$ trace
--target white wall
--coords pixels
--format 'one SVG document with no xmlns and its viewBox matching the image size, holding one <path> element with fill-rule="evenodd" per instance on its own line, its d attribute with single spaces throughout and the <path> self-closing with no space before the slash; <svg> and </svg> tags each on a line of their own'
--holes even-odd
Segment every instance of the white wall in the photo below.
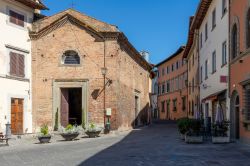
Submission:
<svg viewBox="0 0 250 166">
<path fill-rule="evenodd" d="M 228 30 L 229 24 L 229 5 L 227 0 L 227 12 L 223 17 L 222 12 L 222 0 L 213 0 L 199 30 L 199 34 L 203 33 L 203 45 L 199 52 L 200 58 L 200 65 L 203 69 L 202 78 L 203 82 L 200 88 L 200 99 L 202 100 L 210 95 L 228 88 L 228 83 L 220 83 L 220 76 L 228 76 L 228 72 L 229 48 L 228 50 L 229 45 L 228 34 L 229 34 Z M 227 64 L 222 68 L 222 44 L 227 40 Z M 212 74 L 212 54 L 216 49 L 216 72 Z M 212 31 L 212 12 L 216 7 L 216 26 Z M 205 61 L 208 60 L 208 78 L 209 79 L 205 80 Z M 205 42 L 205 26 L 206 22 L 208 25 L 208 38 Z M 227 101 L 227 108 L 228 106 L 227 112 L 229 111 L 229 98 Z M 209 111 L 211 114 L 211 103 L 210 101 Z M 207 88 L 203 88 L 203 85 L 207 85 Z M 229 113 L 227 113 L 227 120 L 229 118 Z"/>
<path fill-rule="evenodd" d="M 0 0 L 0 62 L 0 122 L 0 132 L 5 132 L 5 125 L 7 122 L 11 122 L 10 116 L 11 106 L 11 98 L 23 98 L 24 100 L 24 133 L 26 129 L 28 132 L 32 132 L 32 128 L 31 97 L 29 94 L 31 94 L 31 84 L 31 54 L 30 56 L 31 48 L 31 43 L 29 37 L 28 28 L 31 27 L 31 23 L 33 19 L 33 10 L 25 6 L 11 0 Z M 26 81 L 20 81 L 13 79 L 7 79 L 6 76 L 9 75 L 9 51 L 14 51 L 19 52 L 25 55 L 25 77 Z M 25 26 L 24 28 L 13 24 L 8 21 L 9 20 L 8 11 L 10 9 L 16 11 L 16 12 L 24 14 L 26 19 Z M 10 49 L 5 46 L 9 45 L 28 51 L 26 53 Z"/>
</svg>

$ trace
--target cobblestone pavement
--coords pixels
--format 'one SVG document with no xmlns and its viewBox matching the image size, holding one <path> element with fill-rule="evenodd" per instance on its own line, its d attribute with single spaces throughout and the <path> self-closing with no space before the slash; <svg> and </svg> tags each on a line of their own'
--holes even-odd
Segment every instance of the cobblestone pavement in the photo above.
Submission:
<svg viewBox="0 0 250 166">
<path fill-rule="evenodd" d="M 231 166 L 250 166 L 250 147 L 248 146 L 237 143 L 226 144 L 222 145 L 215 145 L 208 142 L 201 144 L 191 145 L 193 144 L 186 144 L 182 141 L 179 138 L 175 124 L 156 124 L 151 126 L 129 132 L 114 134 L 108 136 L 104 136 L 95 139 L 81 138 L 77 141 L 71 142 L 58 141 L 50 144 L 42 145 L 33 143 L 15 146 L 5 147 L 0 147 L 0 165 L 3 166 L 27 165 L 42 166 L 58 165 L 67 166 L 75 165 L 92 166 L 171 166 L 214 166 L 220 165 Z"/>
</svg>

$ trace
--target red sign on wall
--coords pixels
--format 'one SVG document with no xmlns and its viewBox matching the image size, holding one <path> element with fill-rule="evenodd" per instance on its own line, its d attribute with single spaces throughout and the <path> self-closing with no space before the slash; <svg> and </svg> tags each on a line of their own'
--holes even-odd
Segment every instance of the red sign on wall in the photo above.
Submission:
<svg viewBox="0 0 250 166">
<path fill-rule="evenodd" d="M 228 81 L 228 77 L 226 76 L 220 76 L 220 83 L 227 83 Z"/>
</svg>

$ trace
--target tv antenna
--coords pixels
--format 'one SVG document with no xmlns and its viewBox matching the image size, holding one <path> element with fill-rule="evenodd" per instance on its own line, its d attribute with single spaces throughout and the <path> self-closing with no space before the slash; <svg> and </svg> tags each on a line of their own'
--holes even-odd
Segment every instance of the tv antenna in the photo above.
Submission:
<svg viewBox="0 0 250 166">
<path fill-rule="evenodd" d="M 73 0 L 71 0 L 70 8 L 71 7 L 73 9 L 75 9 L 76 5 L 75 1 Z"/>
</svg>

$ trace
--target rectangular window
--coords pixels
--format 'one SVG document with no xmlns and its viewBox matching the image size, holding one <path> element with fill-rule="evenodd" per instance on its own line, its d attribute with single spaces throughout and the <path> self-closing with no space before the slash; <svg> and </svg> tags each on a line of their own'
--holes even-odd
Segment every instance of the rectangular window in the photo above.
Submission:
<svg viewBox="0 0 250 166">
<path fill-rule="evenodd" d="M 189 91 L 189 95 L 191 95 L 191 82 L 189 82 L 189 88 L 188 86 Z"/>
<path fill-rule="evenodd" d="M 166 83 L 166 92 L 169 93 L 170 91 L 170 84 L 168 80 Z"/>
<path fill-rule="evenodd" d="M 195 87 L 194 77 L 192 80 L 192 91 L 194 94 L 194 85 Z"/>
<path fill-rule="evenodd" d="M 186 109 L 186 97 L 184 97 L 186 96 L 182 97 L 182 110 L 185 111 Z"/>
<path fill-rule="evenodd" d="M 201 65 L 200 70 L 200 83 L 204 82 L 203 81 L 203 67 Z"/>
<path fill-rule="evenodd" d="M 168 75 L 169 73 L 169 66 L 167 66 L 166 71 Z"/>
<path fill-rule="evenodd" d="M 224 15 L 227 11 L 227 1 L 226 0 L 222 0 L 222 16 L 224 16 Z"/>
<path fill-rule="evenodd" d="M 164 112 L 165 112 L 165 101 L 164 101 L 162 102 L 161 103 L 162 107 L 161 111 Z"/>
<path fill-rule="evenodd" d="M 222 66 L 223 66 L 227 64 L 227 45 L 226 40 L 222 45 Z"/>
<path fill-rule="evenodd" d="M 175 69 L 174 68 L 174 64 L 172 64 L 172 73 Z"/>
<path fill-rule="evenodd" d="M 205 27 L 205 42 L 208 38 L 208 26 L 206 22 Z"/>
<path fill-rule="evenodd" d="M 205 63 L 205 79 L 209 78 L 208 77 L 208 60 L 206 60 Z"/>
<path fill-rule="evenodd" d="M 200 48 L 202 48 L 203 41 L 202 40 L 203 36 L 202 38 L 202 32 L 200 35 Z"/>
<path fill-rule="evenodd" d="M 194 59 L 194 55 L 193 53 L 192 60 L 192 64 L 194 67 L 194 63 L 195 57 Z"/>
<path fill-rule="evenodd" d="M 13 76 L 21 77 L 25 77 L 25 62 L 24 59 L 25 61 L 24 57 L 25 59 L 24 55 L 12 52 L 9 53 L 10 59 L 10 75 Z"/>
<path fill-rule="evenodd" d="M 166 75 L 165 74 L 165 71 L 163 67 L 162 69 L 162 76 Z"/>
<path fill-rule="evenodd" d="M 18 13 L 11 10 L 9 10 L 9 22 L 10 22 L 19 26 L 24 27 L 24 17 L 25 19 L 24 15 Z"/>
<path fill-rule="evenodd" d="M 179 67 L 179 63 L 178 62 L 180 61 L 177 61 L 176 64 L 176 69 L 177 71 Z"/>
<path fill-rule="evenodd" d="M 216 51 L 214 51 L 212 55 L 212 73 L 215 73 L 216 71 Z"/>
<path fill-rule="evenodd" d="M 189 68 L 189 71 L 191 71 L 191 61 L 190 59 L 188 64 Z"/>
<path fill-rule="evenodd" d="M 162 94 L 166 93 L 165 92 L 165 84 L 162 84 Z"/>
<path fill-rule="evenodd" d="M 177 99 L 174 99 L 173 102 L 173 111 L 177 111 Z"/>
<path fill-rule="evenodd" d="M 214 11 L 212 13 L 212 31 L 216 26 L 216 9 L 214 9 Z"/>
</svg>

